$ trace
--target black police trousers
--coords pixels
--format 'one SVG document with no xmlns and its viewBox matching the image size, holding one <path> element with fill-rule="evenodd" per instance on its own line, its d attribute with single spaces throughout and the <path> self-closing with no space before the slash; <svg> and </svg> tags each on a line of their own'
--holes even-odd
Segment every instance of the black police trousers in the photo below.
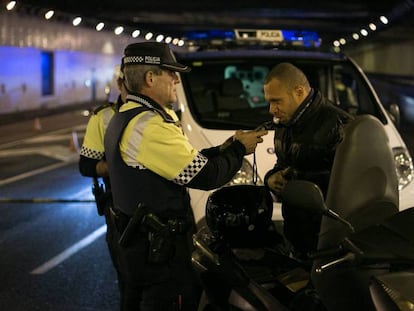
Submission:
<svg viewBox="0 0 414 311">
<path fill-rule="evenodd" d="M 152 263 L 148 262 L 149 245 L 149 232 L 144 232 L 138 229 L 131 240 L 126 246 L 116 245 L 116 261 L 118 265 L 119 272 L 118 276 L 120 284 L 120 310 L 123 311 L 196 311 L 198 307 L 201 292 L 201 288 L 198 277 L 191 264 L 191 255 L 193 249 L 191 239 L 194 230 L 190 229 L 185 232 L 177 234 L 173 234 L 174 252 L 165 262 L 159 263 Z M 111 235 L 114 240 L 119 239 L 122 230 L 115 229 L 115 232 Z"/>
<path fill-rule="evenodd" d="M 113 204 L 111 199 L 107 205 L 104 211 L 105 221 L 107 226 L 106 239 L 107 244 L 112 264 L 116 271 L 118 280 L 118 287 L 121 293 L 123 286 L 123 280 L 120 274 L 119 261 L 119 255 L 118 242 L 119 236 L 114 217 L 111 210 Z"/>
</svg>

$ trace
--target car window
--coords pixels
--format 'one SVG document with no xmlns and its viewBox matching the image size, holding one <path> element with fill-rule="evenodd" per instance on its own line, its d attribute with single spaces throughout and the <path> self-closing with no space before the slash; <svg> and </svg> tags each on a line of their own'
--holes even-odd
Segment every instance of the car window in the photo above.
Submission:
<svg viewBox="0 0 414 311">
<path fill-rule="evenodd" d="M 358 72 L 342 65 L 337 65 L 333 67 L 333 75 L 335 96 L 334 96 L 333 100 L 338 106 L 352 114 L 356 115 L 359 114 L 371 114 L 377 116 L 379 113 L 378 106 L 372 104 L 372 95 L 371 98 L 369 89 L 361 78 Z"/>
<path fill-rule="evenodd" d="M 198 61 L 191 64 L 192 72 L 182 76 L 184 87 L 192 114 L 198 123 L 204 128 L 217 129 L 232 129 L 241 128 L 250 129 L 272 119 L 268 111 L 268 105 L 264 98 L 263 87 L 264 80 L 268 73 L 278 62 L 287 61 L 291 62 L 303 70 L 307 76 L 312 87 L 318 89 L 337 106 L 353 114 L 369 113 L 377 116 L 380 112 L 368 87 L 358 71 L 352 66 L 347 63 L 340 62 L 303 60 L 274 60 L 248 59 L 242 60 L 238 59 L 214 60 Z"/>
</svg>

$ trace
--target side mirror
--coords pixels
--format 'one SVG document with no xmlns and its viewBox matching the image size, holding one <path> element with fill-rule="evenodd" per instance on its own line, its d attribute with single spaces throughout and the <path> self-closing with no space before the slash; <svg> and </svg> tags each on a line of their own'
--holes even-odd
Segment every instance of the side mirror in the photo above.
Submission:
<svg viewBox="0 0 414 311">
<path fill-rule="evenodd" d="M 355 232 L 354 228 L 351 223 L 344 219 L 336 213 L 328 208 L 325 203 L 323 195 L 319 187 L 315 184 L 311 182 L 302 180 L 292 180 L 287 183 L 282 194 L 282 202 L 293 208 L 300 208 L 308 210 L 313 212 L 322 214 L 344 224 L 349 228 L 351 232 Z"/>
<path fill-rule="evenodd" d="M 400 110 L 398 105 L 394 103 L 391 103 L 389 107 L 388 112 L 393 122 L 398 129 L 400 125 Z"/>
<path fill-rule="evenodd" d="M 323 214 L 327 213 L 328 209 L 325 204 L 323 195 L 319 187 L 315 184 L 311 182 L 302 180 L 292 180 L 287 183 L 284 189 L 282 194 L 283 202 L 290 206 L 294 208 L 300 208 L 319 213 Z"/>
</svg>

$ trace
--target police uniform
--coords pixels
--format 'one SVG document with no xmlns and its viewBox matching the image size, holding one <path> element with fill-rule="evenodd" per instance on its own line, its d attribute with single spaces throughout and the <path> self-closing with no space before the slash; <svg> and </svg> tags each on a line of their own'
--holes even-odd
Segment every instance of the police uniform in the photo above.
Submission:
<svg viewBox="0 0 414 311">
<path fill-rule="evenodd" d="M 106 240 L 112 262 L 118 274 L 118 285 L 122 287 L 122 282 L 119 277 L 119 272 L 117 260 L 117 241 L 113 235 L 114 230 L 110 230 L 113 223 L 110 219 L 110 210 L 109 208 L 112 204 L 112 199 L 110 182 L 108 177 L 102 177 L 104 185 L 101 185 L 98 181 L 98 177 L 96 171 L 96 164 L 100 161 L 105 159 L 104 148 L 104 135 L 110 120 L 122 104 L 121 96 L 119 96 L 117 103 L 105 103 L 94 110 L 88 122 L 84 138 L 80 152 L 79 165 L 80 173 L 85 176 L 94 178 L 94 183 L 93 190 L 99 215 L 104 215 L 107 226 Z"/>
<path fill-rule="evenodd" d="M 192 146 L 184 134 L 174 111 L 160 105 L 147 96 L 129 91 L 126 102 L 112 119 L 105 134 L 105 149 L 112 186 L 114 205 L 114 213 L 118 215 L 117 229 L 120 236 L 128 230 L 127 225 L 135 216 L 140 207 L 145 206 L 147 215 L 153 215 L 168 232 L 164 237 L 167 241 L 160 249 L 159 256 L 154 258 L 152 251 L 158 247 L 153 242 L 158 230 L 145 222 L 146 216 L 141 217 L 128 244 L 119 248 L 120 264 L 120 272 L 126 281 L 126 288 L 121 293 L 122 310 L 197 310 L 200 291 L 198 280 L 191 264 L 192 243 L 191 236 L 194 231 L 194 223 L 187 187 L 208 190 L 219 187 L 229 182 L 236 172 L 240 169 L 246 149 L 238 140 L 234 141 L 226 148 L 215 147 L 199 151 Z M 144 56 L 154 53 L 161 58 L 160 66 L 166 64 L 174 71 L 184 71 L 184 66 L 176 63 L 167 45 L 160 43 L 139 43 L 126 47 L 124 58 L 134 62 L 146 61 Z M 170 67 L 179 65 L 183 67 L 177 68 Z"/>
<path fill-rule="evenodd" d="M 119 95 L 116 102 L 108 102 L 103 104 L 94 110 L 93 113 L 88 122 L 83 142 L 81 147 L 80 154 L 79 168 L 82 175 L 90 177 L 98 177 L 96 173 L 96 163 L 104 159 L 104 135 L 108 124 L 115 112 L 117 112 L 123 103 L 121 95 Z M 116 79 L 123 79 L 123 73 L 121 67 L 117 66 L 115 75 Z M 105 184 L 109 190 L 109 179 L 104 178 Z"/>
<path fill-rule="evenodd" d="M 106 103 L 94 110 L 94 111 L 90 119 L 89 119 L 80 153 L 81 156 L 99 161 L 104 158 L 104 151 L 103 140 L 105 131 L 109 122 L 116 110 L 115 104 L 110 103 Z"/>
</svg>

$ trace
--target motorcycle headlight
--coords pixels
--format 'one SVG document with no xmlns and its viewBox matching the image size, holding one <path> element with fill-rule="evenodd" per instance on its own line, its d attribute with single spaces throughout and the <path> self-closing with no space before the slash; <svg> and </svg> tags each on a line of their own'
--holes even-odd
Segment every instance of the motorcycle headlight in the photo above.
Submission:
<svg viewBox="0 0 414 311">
<path fill-rule="evenodd" d="M 257 174 L 251 164 L 245 159 L 243 159 L 242 165 L 240 169 L 235 175 L 233 178 L 227 185 L 235 185 L 248 184 L 252 184 L 263 185 L 263 181 L 262 180 Z"/>
<path fill-rule="evenodd" d="M 396 147 L 398 148 L 393 148 L 394 159 L 396 167 L 396 171 L 399 183 L 399 190 L 403 189 L 406 186 L 413 180 L 413 164 L 412 159 L 408 152 L 405 148 L 401 147 Z"/>
</svg>

